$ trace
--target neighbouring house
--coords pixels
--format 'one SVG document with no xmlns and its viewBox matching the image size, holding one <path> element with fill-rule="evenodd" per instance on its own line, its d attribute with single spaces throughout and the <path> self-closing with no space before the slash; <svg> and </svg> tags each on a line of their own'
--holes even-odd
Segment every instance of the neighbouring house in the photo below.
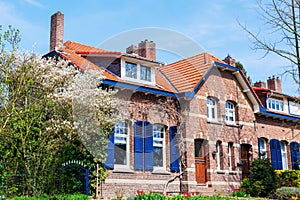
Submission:
<svg viewBox="0 0 300 200">
<path fill-rule="evenodd" d="M 252 160 L 256 158 L 271 158 L 273 167 L 277 169 L 298 169 L 299 153 L 300 113 L 297 98 L 282 94 L 280 80 L 274 77 L 269 79 L 267 89 L 265 83 L 259 81 L 252 87 L 243 72 L 235 66 L 235 60 L 228 55 L 223 61 L 206 52 L 169 64 L 165 64 L 156 60 L 156 44 L 152 41 L 145 40 L 136 45 L 129 46 L 125 52 L 109 51 L 71 41 L 63 42 L 63 13 L 57 12 L 51 18 L 50 52 L 44 56 L 57 56 L 69 61 L 71 65 L 82 71 L 89 69 L 102 70 L 105 77 L 102 84 L 118 89 L 117 97 L 122 100 L 123 104 L 118 110 L 123 114 L 123 120 L 116 123 L 113 133 L 109 136 L 108 155 L 104 165 L 108 171 L 108 176 L 101 186 L 104 197 L 115 197 L 115 190 L 123 190 L 124 196 L 130 196 L 138 190 L 163 192 L 167 182 L 176 176 L 180 177 L 171 182 L 166 189 L 168 193 L 190 192 L 208 194 L 213 194 L 214 190 L 227 192 L 231 192 L 231 187 L 239 185 L 244 177 L 248 176 Z"/>
<path fill-rule="evenodd" d="M 281 80 L 277 77 L 273 76 L 268 78 L 267 82 L 259 81 L 255 83 L 253 89 L 259 97 L 262 104 L 260 111 L 256 117 L 256 125 L 258 141 L 258 150 L 260 158 L 269 158 L 271 161 L 274 169 L 300 169 L 299 131 L 300 104 L 299 99 L 282 93 Z"/>
</svg>

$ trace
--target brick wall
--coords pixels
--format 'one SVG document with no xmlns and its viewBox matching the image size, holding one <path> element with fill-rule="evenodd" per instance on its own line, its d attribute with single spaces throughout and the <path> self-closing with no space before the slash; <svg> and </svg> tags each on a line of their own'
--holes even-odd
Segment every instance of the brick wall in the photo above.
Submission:
<svg viewBox="0 0 300 200">
<path fill-rule="evenodd" d="M 213 194 L 214 189 L 226 192 L 231 192 L 231 187 L 239 185 L 241 180 L 241 168 L 236 166 L 236 163 L 240 161 L 240 144 L 256 145 L 257 139 L 255 135 L 254 124 L 255 116 L 253 112 L 252 105 L 248 100 L 241 87 L 232 73 L 224 71 L 213 70 L 212 73 L 197 93 L 195 98 L 189 102 L 189 111 L 186 117 L 186 145 L 187 149 L 186 162 L 188 171 L 184 177 L 184 187 L 187 192 L 193 192 Z M 195 167 L 194 144 L 194 139 L 203 139 L 208 141 L 208 147 L 206 153 L 207 182 L 206 185 L 201 185 L 197 184 L 195 176 L 196 171 Z M 208 122 L 206 115 L 206 97 L 214 97 L 217 101 L 217 122 Z M 227 100 L 235 103 L 235 111 L 236 120 L 234 124 L 228 124 L 225 120 L 225 106 Z M 216 150 L 216 145 L 217 141 L 221 142 L 220 149 L 222 149 L 221 170 L 217 170 L 217 162 L 216 158 L 212 156 L 212 152 Z M 229 170 L 228 143 L 232 143 L 234 157 L 232 163 L 234 163 L 233 170 Z M 239 125 L 243 124 L 243 128 L 239 130 Z"/>
<path fill-rule="evenodd" d="M 102 186 L 102 195 L 108 199 L 116 197 L 116 192 L 121 191 L 125 198 L 135 194 L 136 190 L 143 190 L 146 192 L 154 191 L 159 192 L 163 192 L 165 185 L 170 178 L 171 178 L 178 174 L 170 172 L 170 158 L 169 127 L 172 126 L 177 125 L 178 121 L 176 113 L 177 109 L 176 104 L 176 100 L 172 99 L 172 98 L 128 90 L 120 90 L 117 95 L 122 101 L 121 105 L 118 107 L 118 111 L 122 113 L 123 119 L 129 120 L 130 124 L 130 168 L 127 170 L 123 170 L 117 169 L 108 171 L 108 176 Z M 135 171 L 134 168 L 134 134 L 133 136 L 134 128 L 133 123 L 138 120 L 147 121 L 153 124 L 161 124 L 166 126 L 166 133 L 165 137 L 166 147 L 166 171 Z M 167 191 L 171 193 L 179 193 L 180 190 L 179 185 L 179 180 L 177 179 L 169 185 Z M 99 187 L 100 192 L 101 187 Z"/>
</svg>

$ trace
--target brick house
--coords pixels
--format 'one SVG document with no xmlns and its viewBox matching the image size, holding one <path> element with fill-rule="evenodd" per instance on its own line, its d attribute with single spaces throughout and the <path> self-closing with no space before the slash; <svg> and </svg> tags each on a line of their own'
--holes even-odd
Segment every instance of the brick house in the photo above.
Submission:
<svg viewBox="0 0 300 200">
<path fill-rule="evenodd" d="M 278 169 L 299 169 L 300 160 L 299 147 L 299 125 L 300 107 L 299 100 L 296 98 L 282 93 L 281 82 L 279 78 L 274 76 L 268 78 L 267 83 L 260 81 L 255 83 L 253 89 L 259 97 L 262 104 L 260 113 L 256 117 L 256 125 L 258 141 L 258 150 L 260 158 L 268 158 L 271 160 L 273 168 Z"/>
<path fill-rule="evenodd" d="M 63 14 L 59 12 L 51 16 L 50 52 L 44 56 L 57 56 L 69 61 L 74 66 L 82 71 L 89 69 L 102 70 L 105 77 L 102 84 L 119 89 L 117 96 L 124 103 L 119 109 L 124 119 L 116 124 L 113 132 L 110 136 L 105 165 L 109 174 L 102 185 L 103 197 L 115 197 L 115 190 L 124 189 L 124 196 L 130 196 L 138 189 L 142 190 L 163 192 L 167 182 L 176 176 L 180 176 L 168 185 L 167 192 L 177 193 L 181 191 L 209 194 L 213 194 L 214 190 L 231 192 L 231 186 L 238 186 L 243 178 L 248 176 L 252 159 L 260 157 L 267 157 L 271 159 L 273 167 L 277 169 L 298 169 L 299 147 L 299 105 L 295 98 L 281 93 L 281 84 L 279 79 L 272 78 L 268 80 L 268 89 L 263 82 L 258 82 L 252 87 L 243 72 L 235 66 L 235 61 L 228 55 L 223 61 L 206 52 L 167 65 L 156 60 L 156 43 L 147 40 L 141 41 L 137 46 L 132 45 L 127 48 L 125 53 L 116 51 L 109 51 L 71 41 L 63 42 Z"/>
</svg>

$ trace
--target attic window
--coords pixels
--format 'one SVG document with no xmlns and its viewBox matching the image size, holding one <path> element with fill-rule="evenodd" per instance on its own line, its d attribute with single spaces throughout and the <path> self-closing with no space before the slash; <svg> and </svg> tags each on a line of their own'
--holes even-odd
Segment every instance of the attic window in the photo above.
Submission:
<svg viewBox="0 0 300 200">
<path fill-rule="evenodd" d="M 140 69 L 140 73 L 141 71 L 140 78 L 141 80 L 150 81 L 151 81 L 151 68 L 146 66 L 142 66 L 141 64 Z"/>
<path fill-rule="evenodd" d="M 276 110 L 279 111 L 283 111 L 283 101 L 279 99 L 271 98 L 270 98 L 267 100 L 268 104 L 268 109 Z"/>
<path fill-rule="evenodd" d="M 125 72 L 126 70 L 125 75 L 127 77 L 137 79 L 137 65 L 133 63 L 127 62 L 126 61 Z"/>
</svg>

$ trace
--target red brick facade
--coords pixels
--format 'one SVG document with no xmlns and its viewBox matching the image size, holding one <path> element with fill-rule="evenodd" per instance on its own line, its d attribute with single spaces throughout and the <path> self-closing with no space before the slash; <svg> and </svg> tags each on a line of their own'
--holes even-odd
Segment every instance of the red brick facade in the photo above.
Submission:
<svg viewBox="0 0 300 200">
<path fill-rule="evenodd" d="M 229 56 L 223 61 L 208 53 L 204 53 L 167 65 L 156 61 L 155 43 L 145 40 L 140 43 L 139 47 L 133 46 L 127 49 L 127 53 L 113 52 L 69 41 L 55 54 L 69 61 L 84 72 L 83 62 L 86 66 L 92 66 L 97 70 L 103 70 L 106 78 L 102 84 L 119 89 L 117 96 L 123 103 L 117 108 L 126 127 L 126 135 L 121 135 L 115 132 L 113 137 L 121 137 L 121 143 L 125 149 L 126 164 L 121 164 L 116 162 L 118 155 L 114 148 L 120 144 L 112 142 L 108 150 L 112 150 L 113 154 L 108 154 L 109 165 L 108 176 L 104 182 L 99 186 L 102 196 L 109 199 L 115 197 L 118 193 L 126 197 L 134 195 L 136 190 L 163 192 L 168 181 L 183 172 L 181 178 L 171 182 L 165 190 L 170 193 L 189 192 L 208 194 L 213 194 L 215 190 L 230 193 L 232 187 L 239 186 L 243 178 L 249 176 L 249 169 L 253 160 L 263 156 L 261 147 L 266 151 L 266 157 L 270 158 L 274 167 L 291 169 L 297 167 L 292 159 L 290 142 L 300 142 L 300 115 L 290 113 L 289 102 L 295 98 L 282 94 L 280 80 L 273 78 L 268 80 L 268 90 L 264 82 L 256 83 L 253 89 L 242 71 L 234 67 L 235 60 Z M 55 49 L 63 39 L 63 15 L 59 12 L 51 17 L 51 50 Z M 180 171 L 172 170 L 172 158 L 175 145 L 181 158 Z M 284 146 L 280 154 L 274 154 L 274 150 L 281 151 L 274 148 L 273 142 Z M 154 156 L 163 157 L 158 167 L 154 168 Z M 145 164 L 150 154 L 153 167 Z M 152 76 L 148 81 L 142 78 L 142 67 L 144 75 Z M 172 140 L 173 134 L 176 126 L 176 144 Z M 297 103 L 292 102 L 294 106 L 292 111 L 297 113 Z M 276 156 L 280 158 L 282 165 L 277 164 Z M 160 127 L 155 136 L 154 126 Z M 137 154 L 140 146 L 142 142 L 141 155 Z M 146 137 L 138 139 L 138 134 Z M 109 59 L 113 60 L 103 66 Z M 128 76 L 126 67 L 130 68 Z M 265 141 L 265 147 L 260 141 Z M 126 136 L 126 147 L 124 141 Z"/>
</svg>

